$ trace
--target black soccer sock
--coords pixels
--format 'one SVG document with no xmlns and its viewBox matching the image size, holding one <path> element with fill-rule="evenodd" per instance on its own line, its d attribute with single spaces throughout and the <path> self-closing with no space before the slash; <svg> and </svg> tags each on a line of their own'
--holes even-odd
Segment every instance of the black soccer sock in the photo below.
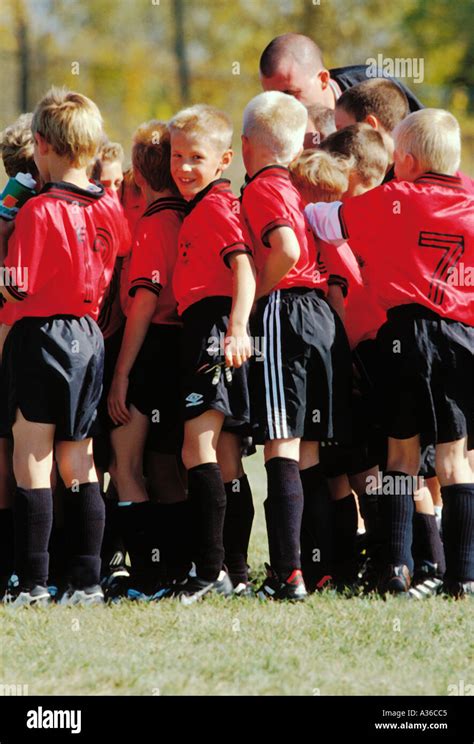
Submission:
<svg viewBox="0 0 474 744">
<path fill-rule="evenodd" d="M 226 483 L 225 488 L 227 500 L 224 528 L 225 563 L 234 585 L 248 582 L 248 569 L 247 560 L 249 543 L 254 514 L 254 509 L 251 490 L 247 476 L 245 474 L 240 478 Z"/>
<path fill-rule="evenodd" d="M 305 581 L 310 588 L 314 589 L 324 578 L 332 575 L 333 565 L 333 519 L 332 506 L 329 488 L 320 463 L 300 472 L 304 496 L 304 507 L 301 534 L 301 559 Z"/>
<path fill-rule="evenodd" d="M 385 558 L 386 564 L 401 565 L 406 565 L 413 574 L 414 564 L 411 549 L 413 539 L 414 489 L 414 478 L 400 471 L 386 471 L 382 479 L 382 487 L 379 493 L 379 507 L 381 519 L 381 526 L 383 539 L 386 549 Z"/>
<path fill-rule="evenodd" d="M 73 588 L 80 589 L 98 584 L 100 580 L 100 572 L 101 562 L 100 555 L 103 537 L 105 518 L 105 508 L 99 484 L 95 483 L 83 483 L 76 487 L 64 491 L 64 522 L 65 534 L 69 555 L 69 582 Z"/>
<path fill-rule="evenodd" d="M 69 552 L 66 540 L 66 536 L 64 527 L 57 524 L 55 518 L 53 518 L 53 524 L 49 544 L 50 563 L 49 574 L 49 583 L 58 587 L 63 587 L 67 581 L 67 569 Z"/>
<path fill-rule="evenodd" d="M 465 582 L 474 580 L 474 484 L 455 484 L 442 487 L 441 491 L 443 502 L 442 521 L 443 537 L 446 559 L 446 574 L 445 578 L 449 581 L 456 581 Z"/>
<path fill-rule="evenodd" d="M 446 569 L 444 550 L 440 534 L 437 525 L 435 515 L 420 513 L 415 512 L 413 524 L 413 543 L 412 550 L 415 566 L 415 571 L 426 561 L 437 566 L 435 575 L 441 578 L 444 574 Z"/>
<path fill-rule="evenodd" d="M 14 566 L 14 531 L 13 512 L 10 508 L 0 509 L 0 600 L 3 595 L 7 586 L 9 578 L 13 572 Z"/>
<path fill-rule="evenodd" d="M 105 522 L 104 535 L 101 553 L 102 564 L 101 573 L 103 576 L 108 574 L 110 569 L 110 563 L 115 553 L 120 552 L 125 553 L 125 548 L 121 532 L 118 501 L 103 495 L 105 507 Z"/>
<path fill-rule="evenodd" d="M 15 568 L 18 574 L 20 587 L 24 589 L 30 589 L 37 585 L 46 586 L 48 581 L 49 559 L 48 547 L 53 521 L 53 504 L 51 488 L 27 489 L 17 487 L 14 506 L 15 544 Z"/>
<path fill-rule="evenodd" d="M 129 555 L 131 566 L 131 584 L 133 588 L 148 594 L 153 592 L 161 579 L 162 563 L 162 550 L 160 534 L 159 516 L 157 506 L 149 501 L 143 502 L 120 502 L 118 509 L 118 514 L 120 521 L 120 527 L 124 542 L 125 548 Z"/>
<path fill-rule="evenodd" d="M 162 537 L 162 548 L 167 580 L 181 581 L 185 579 L 191 567 L 191 531 L 190 508 L 188 500 L 169 504 L 159 504 L 160 533 Z"/>
<path fill-rule="evenodd" d="M 268 495 L 267 499 L 270 503 L 271 522 L 268 526 L 273 533 L 269 539 L 269 545 L 274 545 L 273 567 L 281 580 L 286 580 L 293 570 L 301 568 L 300 548 L 301 528 L 304 501 L 302 484 L 297 461 L 288 458 L 276 457 L 266 461 Z"/>
<path fill-rule="evenodd" d="M 357 574 L 356 543 L 358 517 L 357 508 L 354 495 L 350 493 L 346 497 L 332 501 L 334 522 L 334 577 L 336 581 L 343 582 L 351 582 L 355 581 Z"/>
<path fill-rule="evenodd" d="M 191 509 L 193 540 L 193 552 L 198 577 L 207 581 L 215 581 L 223 567 L 224 559 L 224 548 L 223 539 L 226 503 L 226 494 L 219 464 L 210 462 L 196 466 L 188 470 L 188 496 Z"/>
</svg>

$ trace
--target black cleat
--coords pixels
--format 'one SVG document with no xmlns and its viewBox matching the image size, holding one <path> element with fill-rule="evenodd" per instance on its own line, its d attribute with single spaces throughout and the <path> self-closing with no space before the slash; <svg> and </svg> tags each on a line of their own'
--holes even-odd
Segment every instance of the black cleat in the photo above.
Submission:
<svg viewBox="0 0 474 744">
<path fill-rule="evenodd" d="M 275 571 L 266 563 L 267 577 L 256 593 L 257 597 L 262 600 L 286 601 L 302 601 L 308 597 L 301 569 L 296 569 L 292 571 L 285 581 L 280 580 Z"/>
<path fill-rule="evenodd" d="M 442 592 L 444 596 L 457 599 L 474 598 L 474 581 L 461 582 L 453 581 L 444 581 L 442 588 Z"/>
<path fill-rule="evenodd" d="M 233 586 L 229 576 L 225 571 L 221 570 L 218 577 L 215 581 L 209 581 L 191 576 L 183 583 L 176 595 L 181 603 L 186 606 L 193 604 L 211 594 L 220 594 L 227 597 L 233 594 Z"/>
<path fill-rule="evenodd" d="M 410 587 L 411 581 L 409 569 L 405 564 L 397 565 L 389 564 L 383 574 L 379 586 L 379 592 L 382 596 L 387 593 L 395 595 L 406 595 Z"/>
<path fill-rule="evenodd" d="M 8 589 L 3 599 L 3 603 L 15 608 L 28 606 L 45 607 L 51 603 L 51 595 L 46 587 L 38 585 L 29 589 L 22 589 L 18 587 L 13 589 Z"/>
</svg>

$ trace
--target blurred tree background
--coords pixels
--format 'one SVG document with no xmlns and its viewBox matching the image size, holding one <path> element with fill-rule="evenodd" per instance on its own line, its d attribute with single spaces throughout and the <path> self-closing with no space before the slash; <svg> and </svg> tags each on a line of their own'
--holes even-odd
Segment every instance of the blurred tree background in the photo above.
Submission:
<svg viewBox="0 0 474 744">
<path fill-rule="evenodd" d="M 474 0 L 302 0 L 2 0 L 0 6 L 0 128 L 8 124 L 22 111 L 29 110 L 51 84 L 65 85 L 91 96 L 101 108 L 110 138 L 121 141 L 128 153 L 131 134 L 138 124 L 153 117 L 166 119 L 184 104 L 199 102 L 214 103 L 232 115 L 236 128 L 235 147 L 237 151 L 242 111 L 247 101 L 259 91 L 258 62 L 262 50 L 274 36 L 291 30 L 309 35 L 322 47 L 327 67 L 361 63 L 380 54 L 385 58 L 423 58 L 425 80 L 419 84 L 408 78 L 404 81 L 426 105 L 447 107 L 461 120 L 464 142 L 464 169 L 474 174 Z M 232 174 L 238 182 L 242 174 L 238 160 Z"/>
</svg>

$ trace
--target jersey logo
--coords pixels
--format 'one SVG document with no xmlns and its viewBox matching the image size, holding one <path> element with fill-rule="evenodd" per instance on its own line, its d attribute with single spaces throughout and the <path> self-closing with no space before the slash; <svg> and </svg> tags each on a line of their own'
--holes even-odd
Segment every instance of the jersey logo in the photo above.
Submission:
<svg viewBox="0 0 474 744">
<path fill-rule="evenodd" d="M 202 394 L 194 393 L 190 393 L 186 398 L 186 407 L 190 407 L 199 405 L 203 403 L 203 396 Z"/>
<path fill-rule="evenodd" d="M 444 300 L 445 294 L 445 289 L 442 283 L 447 283 L 450 272 L 459 262 L 464 253 L 464 237 L 460 235 L 445 234 L 423 231 L 419 233 L 419 246 L 422 248 L 433 248 L 444 251 L 432 275 L 428 293 L 428 297 L 436 306 L 441 306 Z"/>
</svg>

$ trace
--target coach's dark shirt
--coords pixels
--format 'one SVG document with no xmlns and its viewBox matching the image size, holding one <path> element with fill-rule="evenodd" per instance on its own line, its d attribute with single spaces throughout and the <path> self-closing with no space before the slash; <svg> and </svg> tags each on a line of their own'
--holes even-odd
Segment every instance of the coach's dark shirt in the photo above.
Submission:
<svg viewBox="0 0 474 744">
<path fill-rule="evenodd" d="M 334 68 L 329 70 L 331 77 L 339 86 L 342 92 L 362 82 L 371 78 L 367 76 L 367 69 L 370 65 L 355 65 L 346 67 Z M 401 88 L 408 98 L 410 112 L 416 111 L 424 108 L 423 104 L 418 100 L 411 90 L 398 80 L 394 78 L 388 78 L 393 80 Z M 383 78 L 389 77 L 381 71 L 378 77 Z"/>
</svg>

